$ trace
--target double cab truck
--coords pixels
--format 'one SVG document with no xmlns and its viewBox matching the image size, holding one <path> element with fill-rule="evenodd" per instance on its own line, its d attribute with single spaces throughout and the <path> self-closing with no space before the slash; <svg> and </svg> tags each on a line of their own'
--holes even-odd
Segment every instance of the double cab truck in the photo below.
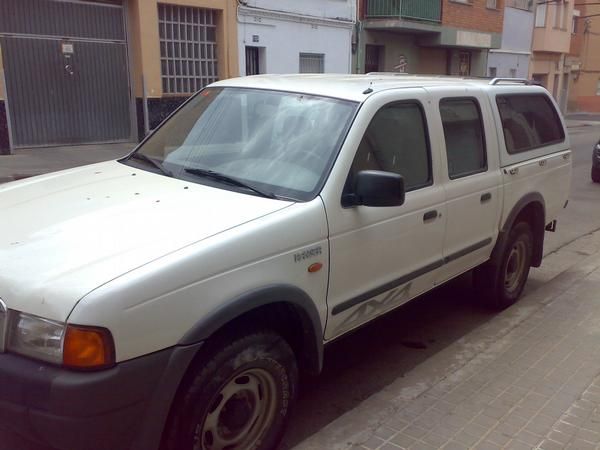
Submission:
<svg viewBox="0 0 600 450">
<path fill-rule="evenodd" d="M 558 107 L 544 88 L 519 79 L 474 80 L 444 77 L 375 74 L 367 75 L 290 75 L 249 77 L 216 82 L 194 95 L 125 158 L 0 185 L 0 428 L 56 449 L 272 450 L 277 447 L 296 397 L 299 372 L 319 373 L 325 345 L 466 271 L 473 271 L 479 301 L 493 309 L 507 308 L 520 297 L 530 269 L 542 263 L 545 230 L 554 231 L 557 216 L 566 207 L 571 174 L 570 145 Z"/>
</svg>

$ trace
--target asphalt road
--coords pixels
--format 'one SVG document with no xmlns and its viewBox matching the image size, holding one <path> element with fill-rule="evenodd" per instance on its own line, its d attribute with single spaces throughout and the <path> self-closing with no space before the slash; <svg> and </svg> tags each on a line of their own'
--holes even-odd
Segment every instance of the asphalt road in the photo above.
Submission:
<svg viewBox="0 0 600 450">
<path fill-rule="evenodd" d="M 569 129 L 573 155 L 573 172 L 570 197 L 568 207 L 558 219 L 558 228 L 556 233 L 546 233 L 545 254 L 553 251 L 578 237 L 600 228 L 600 184 L 596 184 L 591 181 L 592 147 L 600 138 L 600 121 L 598 126 L 586 126 Z"/>
<path fill-rule="evenodd" d="M 318 377 L 307 377 L 303 379 L 298 404 L 281 449 L 290 449 L 372 395 L 382 391 L 391 382 L 486 322 L 494 320 L 495 315 L 477 305 L 468 274 L 406 305 L 326 348 L 324 372 Z M 569 205 L 559 220 L 557 233 L 547 233 L 546 254 L 550 253 L 580 236 L 600 228 L 600 185 L 592 184 L 590 177 L 592 144 L 600 138 L 600 123 L 598 127 L 583 127 L 570 130 L 573 153 L 573 178 Z M 29 445 L 13 435 L 9 435 L 0 431 L 0 450 L 49 450 L 39 446 Z M 535 288 L 529 284 L 528 289 Z"/>
</svg>

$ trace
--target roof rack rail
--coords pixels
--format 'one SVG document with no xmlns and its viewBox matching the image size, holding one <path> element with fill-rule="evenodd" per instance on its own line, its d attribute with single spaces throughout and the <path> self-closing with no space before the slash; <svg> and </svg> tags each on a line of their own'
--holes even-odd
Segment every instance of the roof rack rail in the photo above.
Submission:
<svg viewBox="0 0 600 450">
<path fill-rule="evenodd" d="M 404 76 L 409 75 L 413 75 L 415 74 L 411 74 L 402 72 L 368 72 L 370 73 L 366 73 L 366 75 L 376 75 L 381 76 L 385 75 Z"/>
<path fill-rule="evenodd" d="M 528 85 L 537 84 L 536 82 L 528 79 L 522 78 L 493 78 L 489 83 L 489 85 L 496 85 L 502 82 L 517 83 Z"/>
</svg>

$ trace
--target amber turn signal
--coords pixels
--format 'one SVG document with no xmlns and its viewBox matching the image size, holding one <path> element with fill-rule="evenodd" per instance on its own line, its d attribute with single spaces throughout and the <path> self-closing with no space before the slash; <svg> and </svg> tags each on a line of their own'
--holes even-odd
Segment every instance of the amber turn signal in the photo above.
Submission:
<svg viewBox="0 0 600 450">
<path fill-rule="evenodd" d="M 113 339 L 109 329 L 83 326 L 68 325 L 64 339 L 63 356 L 63 364 L 68 367 L 82 369 L 99 369 L 108 367 L 113 365 L 115 361 L 115 355 Z"/>
<path fill-rule="evenodd" d="M 323 264 L 321 263 L 312 263 L 308 268 L 308 272 L 310 273 L 314 273 L 320 271 L 323 266 Z"/>
</svg>

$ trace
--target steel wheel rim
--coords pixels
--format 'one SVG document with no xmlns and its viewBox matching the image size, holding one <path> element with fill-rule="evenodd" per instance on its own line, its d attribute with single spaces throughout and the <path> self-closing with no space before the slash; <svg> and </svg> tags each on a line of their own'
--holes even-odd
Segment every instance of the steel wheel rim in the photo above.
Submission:
<svg viewBox="0 0 600 450">
<path fill-rule="evenodd" d="M 521 281 L 522 275 L 524 272 L 526 260 L 526 244 L 522 241 L 516 241 L 511 250 L 506 265 L 504 281 L 505 289 L 510 292 L 513 292 L 517 290 Z"/>
<path fill-rule="evenodd" d="M 274 420 L 277 403 L 276 383 L 272 375 L 265 370 L 257 368 L 252 368 L 234 375 L 222 385 L 219 391 L 209 402 L 210 408 L 202 422 L 197 425 L 194 434 L 194 450 L 241 450 L 251 448 L 261 439 Z"/>
</svg>

